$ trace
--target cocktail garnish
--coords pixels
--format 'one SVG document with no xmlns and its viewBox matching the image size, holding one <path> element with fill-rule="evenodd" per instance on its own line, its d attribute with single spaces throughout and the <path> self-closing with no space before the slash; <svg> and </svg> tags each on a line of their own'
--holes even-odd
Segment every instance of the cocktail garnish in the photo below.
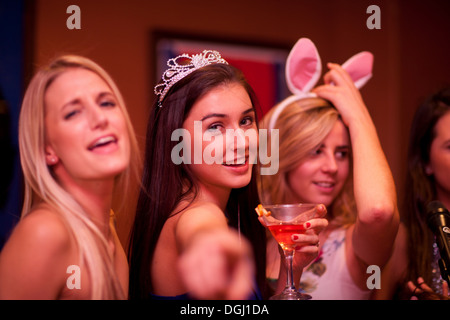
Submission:
<svg viewBox="0 0 450 320">
<path fill-rule="evenodd" d="M 259 217 L 261 217 L 263 215 L 267 217 L 271 215 L 271 212 L 266 210 L 260 203 L 255 210 Z"/>
</svg>

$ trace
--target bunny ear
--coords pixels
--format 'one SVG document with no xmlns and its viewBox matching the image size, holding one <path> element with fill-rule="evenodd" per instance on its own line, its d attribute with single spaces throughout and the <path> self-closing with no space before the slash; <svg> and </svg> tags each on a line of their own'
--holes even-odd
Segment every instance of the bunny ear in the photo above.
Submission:
<svg viewBox="0 0 450 320">
<path fill-rule="evenodd" d="M 286 66 L 286 79 L 289 90 L 296 95 L 302 95 L 310 91 L 318 81 L 321 73 L 321 61 L 317 49 L 311 40 L 307 38 L 300 38 L 292 49 L 287 59 Z"/>
<path fill-rule="evenodd" d="M 356 87 L 359 89 L 365 85 L 368 80 L 372 77 L 373 57 L 372 53 L 365 51 L 359 53 L 355 55 L 345 62 L 342 66 L 349 74 L 353 81 Z"/>
</svg>

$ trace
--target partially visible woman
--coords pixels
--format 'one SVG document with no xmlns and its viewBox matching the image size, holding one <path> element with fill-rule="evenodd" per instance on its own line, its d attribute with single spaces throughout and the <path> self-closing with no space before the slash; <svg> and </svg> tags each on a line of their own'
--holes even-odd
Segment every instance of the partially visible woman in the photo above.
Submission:
<svg viewBox="0 0 450 320">
<path fill-rule="evenodd" d="M 382 299 L 389 299 L 393 298 L 408 299 L 412 296 L 430 299 L 435 298 L 441 299 L 448 296 L 448 284 L 441 279 L 438 263 L 439 253 L 434 236 L 427 224 L 426 220 L 427 204 L 438 199 L 448 210 L 450 203 L 450 88 L 444 88 L 429 96 L 417 109 L 412 122 L 409 141 L 407 168 L 402 214 L 402 219 L 393 254 L 382 274 L 381 290 L 377 290 L 375 298 Z"/>
<path fill-rule="evenodd" d="M 128 295 L 128 266 L 126 256 L 116 233 L 112 208 L 113 198 L 123 198 L 123 190 L 127 190 L 133 178 L 138 177 L 140 164 L 138 144 L 121 95 L 113 80 L 99 65 L 84 57 L 68 55 L 57 58 L 34 76 L 25 93 L 19 121 L 19 141 L 21 162 L 25 180 L 25 196 L 21 219 L 0 254 L 0 299 L 126 299 Z"/>
</svg>

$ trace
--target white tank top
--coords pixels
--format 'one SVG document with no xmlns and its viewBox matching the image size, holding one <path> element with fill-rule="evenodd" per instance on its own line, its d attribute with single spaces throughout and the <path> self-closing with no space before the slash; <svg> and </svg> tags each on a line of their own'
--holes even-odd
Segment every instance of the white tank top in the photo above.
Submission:
<svg viewBox="0 0 450 320">
<path fill-rule="evenodd" d="M 300 291 L 310 294 L 314 300 L 362 300 L 369 299 L 372 290 L 361 290 L 354 282 L 349 272 L 346 261 L 345 248 L 345 241 L 346 229 L 338 229 L 331 232 L 326 241 L 323 245 L 316 260 L 304 269 L 300 283 Z"/>
</svg>

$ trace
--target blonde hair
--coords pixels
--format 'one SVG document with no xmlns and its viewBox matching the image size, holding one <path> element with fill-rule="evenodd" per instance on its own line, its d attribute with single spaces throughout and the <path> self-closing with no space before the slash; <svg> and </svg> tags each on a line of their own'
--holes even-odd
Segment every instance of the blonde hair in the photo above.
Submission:
<svg viewBox="0 0 450 320">
<path fill-rule="evenodd" d="M 287 177 L 288 173 L 298 167 L 313 150 L 324 140 L 340 117 L 338 111 L 326 100 L 319 98 L 304 98 L 293 102 L 286 106 L 275 121 L 274 128 L 279 130 L 279 171 L 274 175 L 261 175 L 260 181 L 260 196 L 264 202 L 274 204 L 285 203 L 294 195 L 287 181 Z M 340 226 L 347 226 L 351 224 L 355 221 L 356 208 L 354 203 L 352 175 L 350 169 L 350 174 L 342 190 L 331 206 L 328 210 L 333 217 L 333 224 Z M 277 105 L 266 114 L 260 124 L 260 129 L 267 129 L 271 118 Z M 272 145 L 269 141 L 268 146 Z"/>
<path fill-rule="evenodd" d="M 92 289 L 91 294 L 91 299 L 109 299 L 126 298 L 117 278 L 114 266 L 112 253 L 109 252 L 107 240 L 77 201 L 54 179 L 51 169 L 47 166 L 45 158 L 45 124 L 44 120 L 45 112 L 44 95 L 50 84 L 60 75 L 70 69 L 77 68 L 82 68 L 93 72 L 102 78 L 111 89 L 118 102 L 118 106 L 122 111 L 129 132 L 131 153 L 130 166 L 123 172 L 116 177 L 116 182 L 114 191 L 115 195 L 128 189 L 131 179 L 139 177 L 140 158 L 137 140 L 122 97 L 117 87 L 109 75 L 98 65 L 87 58 L 71 55 L 58 57 L 46 67 L 41 69 L 32 79 L 25 94 L 19 118 L 19 140 L 20 158 L 25 181 L 24 192 L 24 202 L 22 210 L 22 218 L 32 211 L 33 206 L 42 203 L 58 212 L 67 225 L 71 235 L 75 240 L 79 253 L 80 263 L 84 263 L 89 271 Z"/>
</svg>

